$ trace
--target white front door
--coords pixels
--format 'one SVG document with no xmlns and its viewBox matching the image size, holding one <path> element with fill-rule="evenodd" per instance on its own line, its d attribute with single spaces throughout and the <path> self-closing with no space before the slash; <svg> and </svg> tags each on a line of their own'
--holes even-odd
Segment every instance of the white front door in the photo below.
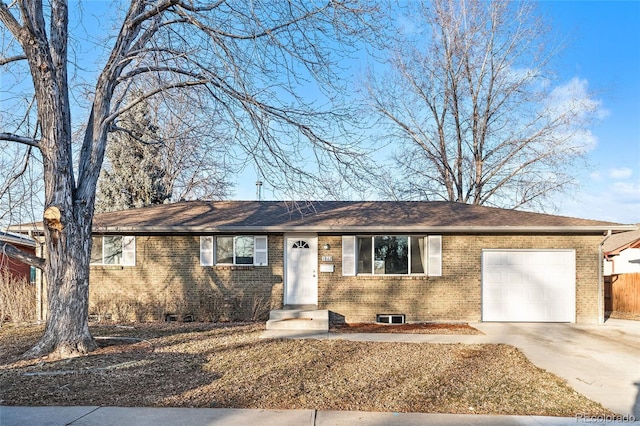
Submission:
<svg viewBox="0 0 640 426">
<path fill-rule="evenodd" d="M 318 294 L 317 281 L 318 254 L 317 241 L 317 236 L 295 236 L 285 236 L 286 273 L 285 294 L 285 299 L 284 303 L 287 305 L 317 305 Z"/>
</svg>

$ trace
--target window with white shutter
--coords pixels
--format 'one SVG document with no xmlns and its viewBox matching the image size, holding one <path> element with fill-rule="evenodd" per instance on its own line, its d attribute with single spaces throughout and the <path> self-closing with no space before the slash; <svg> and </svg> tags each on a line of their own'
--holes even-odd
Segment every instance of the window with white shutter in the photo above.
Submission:
<svg viewBox="0 0 640 426">
<path fill-rule="evenodd" d="M 417 275 L 442 276 L 442 235 L 390 235 L 356 236 L 342 236 L 342 267 L 344 276 L 365 275 Z"/>
<path fill-rule="evenodd" d="M 239 236 L 200 236 L 200 263 L 202 266 L 225 265 L 239 265 L 268 266 L 268 236 L 255 236 L 241 235 Z"/>
<path fill-rule="evenodd" d="M 135 236 L 106 235 L 104 236 L 92 236 L 92 244 L 90 265 L 108 265 L 135 266 L 136 260 Z"/>
</svg>

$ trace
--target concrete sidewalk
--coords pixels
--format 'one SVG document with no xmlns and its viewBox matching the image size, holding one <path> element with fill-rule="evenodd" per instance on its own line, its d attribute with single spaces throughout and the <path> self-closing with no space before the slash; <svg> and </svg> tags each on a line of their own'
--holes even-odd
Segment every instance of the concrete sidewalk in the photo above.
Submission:
<svg viewBox="0 0 640 426">
<path fill-rule="evenodd" d="M 305 333 L 266 331 L 262 337 L 269 338 L 281 337 L 296 338 L 337 339 L 361 341 L 424 343 L 465 343 L 470 344 L 499 343 L 513 345 L 522 351 L 532 363 L 564 379 L 577 391 L 614 412 L 623 415 L 631 415 L 640 420 L 640 321 L 609 319 L 602 325 L 543 323 L 475 323 L 471 325 L 484 333 L 484 335 L 452 335 L 384 333 L 370 334 L 330 333 Z"/>
<path fill-rule="evenodd" d="M 566 426 L 580 424 L 600 425 L 623 424 L 636 424 L 623 419 L 603 419 L 567 418 L 536 416 L 502 416 L 402 413 L 346 412 L 305 410 L 267 410 L 167 408 L 83 407 L 22 407 L 0 406 L 0 426 L 60 426 L 119 425 L 154 426 L 162 425 L 183 426 L 219 425 L 232 426 L 332 426 L 355 425 L 388 426 L 398 425 L 409 426 L 435 425 L 452 426 L 466 425 L 487 426 L 505 426 L 509 425 L 534 426 Z"/>
</svg>

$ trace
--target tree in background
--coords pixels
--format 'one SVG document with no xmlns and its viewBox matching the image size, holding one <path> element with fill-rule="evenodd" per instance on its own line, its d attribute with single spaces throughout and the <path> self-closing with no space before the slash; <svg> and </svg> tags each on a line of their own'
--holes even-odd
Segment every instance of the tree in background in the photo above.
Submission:
<svg viewBox="0 0 640 426">
<path fill-rule="evenodd" d="M 148 99 L 168 99 L 179 96 L 191 98 L 195 107 L 207 106 L 202 114 L 219 119 L 219 131 L 229 135 L 238 151 L 253 157 L 263 170 L 281 170 L 284 181 L 294 184 L 315 183 L 316 173 L 334 165 L 344 171 L 362 163 L 362 153 L 351 143 L 341 142 L 348 112 L 339 96 L 344 91 L 336 64 L 354 47 L 354 40 L 368 36 L 375 19 L 371 5 L 355 1 L 312 3 L 307 1 L 199 2 L 183 0 L 134 0 L 121 4 L 126 10 L 111 9 L 102 18 L 113 18 L 116 30 L 105 40 L 94 41 L 96 46 L 108 46 L 105 60 L 91 80 L 95 83 L 78 86 L 69 83 L 83 70 L 73 67 L 80 62 L 69 57 L 69 50 L 78 47 L 68 31 L 84 26 L 77 14 L 81 7 L 69 8 L 66 0 L 49 0 L 46 5 L 36 0 L 17 0 L 7 4 L 0 0 L 0 64 L 6 97 L 0 131 L 0 140 L 33 148 L 42 158 L 44 190 L 43 217 L 46 259 L 32 258 L 30 263 L 42 268 L 47 285 L 47 317 L 43 336 L 27 355 L 36 356 L 52 353 L 65 357 L 84 353 L 97 348 L 88 326 L 88 297 L 91 236 L 97 181 L 103 165 L 108 133 L 117 127 L 117 119 Z M 313 82 L 323 105 L 305 102 L 299 93 Z M 73 118 L 83 121 L 80 147 L 72 145 Z M 34 132 L 28 132 L 23 119 L 33 114 L 37 120 Z M 31 93 L 34 102 L 28 102 L 36 111 L 27 108 L 23 99 Z M 87 99 L 87 105 L 72 110 L 72 104 Z M 87 111 L 87 117 L 79 117 L 77 110 Z M 264 173 L 265 179 L 277 175 Z"/>
<path fill-rule="evenodd" d="M 106 154 L 106 163 L 98 182 L 98 188 L 96 196 L 96 212 L 104 212 L 136 208 L 163 203 L 171 199 L 171 193 L 167 191 L 165 184 L 165 174 L 161 162 L 161 153 L 163 144 L 159 137 L 157 126 L 152 122 L 149 112 L 148 104 L 146 100 L 137 104 L 130 110 L 121 115 L 114 125 L 114 129 L 107 143 Z"/>
<path fill-rule="evenodd" d="M 96 212 L 122 210 L 191 199 L 221 199 L 229 195 L 231 186 L 226 176 L 234 170 L 233 165 L 225 162 L 226 150 L 232 143 L 229 137 L 218 134 L 215 119 L 209 116 L 203 117 L 199 108 L 194 109 L 191 100 L 177 97 L 171 99 L 167 108 L 168 98 L 158 102 L 154 99 L 147 99 L 122 115 L 114 124 L 107 143 L 105 163 L 98 184 L 96 203 Z"/>
<path fill-rule="evenodd" d="M 387 74 L 370 78 L 369 91 L 371 104 L 390 133 L 386 136 L 397 149 L 393 160 L 398 171 L 394 179 L 383 179 L 385 197 L 402 199 L 441 200 L 503 207 L 544 209 L 552 196 L 569 189 L 575 182 L 575 171 L 594 142 L 586 128 L 600 105 L 586 94 L 585 82 L 575 79 L 563 87 L 555 87 L 549 63 L 555 52 L 545 47 L 548 31 L 540 18 L 535 15 L 534 4 L 527 1 L 435 0 L 409 3 L 407 13 L 400 21 L 406 23 L 389 52 Z"/>
<path fill-rule="evenodd" d="M 196 100 L 183 96 L 179 96 L 171 100 L 169 112 L 166 107 L 166 103 L 156 103 L 151 100 L 153 114 L 157 121 L 162 142 L 160 163 L 164 174 L 164 185 L 173 202 L 183 200 L 203 199 L 207 200 L 227 198 L 231 193 L 232 184 L 229 180 L 229 175 L 238 170 L 238 165 L 229 159 L 229 148 L 234 146 L 232 137 L 224 132 L 219 119 L 222 113 L 205 105 L 194 108 Z"/>
<path fill-rule="evenodd" d="M 41 179 L 41 162 L 34 149 L 30 147 L 14 146 L 0 142 L 0 151 L 7 154 L 0 156 L 0 209 L 0 229 L 17 221 L 28 221 L 35 222 L 34 212 L 42 208 L 41 201 L 37 195 L 42 189 L 43 183 Z"/>
</svg>

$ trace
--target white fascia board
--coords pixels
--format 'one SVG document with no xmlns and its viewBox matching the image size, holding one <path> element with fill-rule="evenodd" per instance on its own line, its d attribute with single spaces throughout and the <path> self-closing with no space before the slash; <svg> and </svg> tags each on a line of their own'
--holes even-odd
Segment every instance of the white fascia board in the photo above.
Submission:
<svg viewBox="0 0 640 426">
<path fill-rule="evenodd" d="M 597 234 L 609 231 L 620 232 L 638 229 L 635 225 L 613 225 L 611 226 L 475 226 L 381 226 L 376 227 L 354 226 L 337 227 L 317 226 L 308 227 L 302 226 L 224 226 L 218 227 L 196 226 L 153 226 L 149 227 L 139 226 L 94 227 L 92 232 L 100 234 L 114 233 L 123 234 L 127 233 L 136 234 L 190 234 L 213 233 L 298 233 L 302 232 L 346 234 L 393 233 L 502 233 L 506 234 L 519 233 L 531 234 L 536 233 L 572 233 Z"/>
</svg>

